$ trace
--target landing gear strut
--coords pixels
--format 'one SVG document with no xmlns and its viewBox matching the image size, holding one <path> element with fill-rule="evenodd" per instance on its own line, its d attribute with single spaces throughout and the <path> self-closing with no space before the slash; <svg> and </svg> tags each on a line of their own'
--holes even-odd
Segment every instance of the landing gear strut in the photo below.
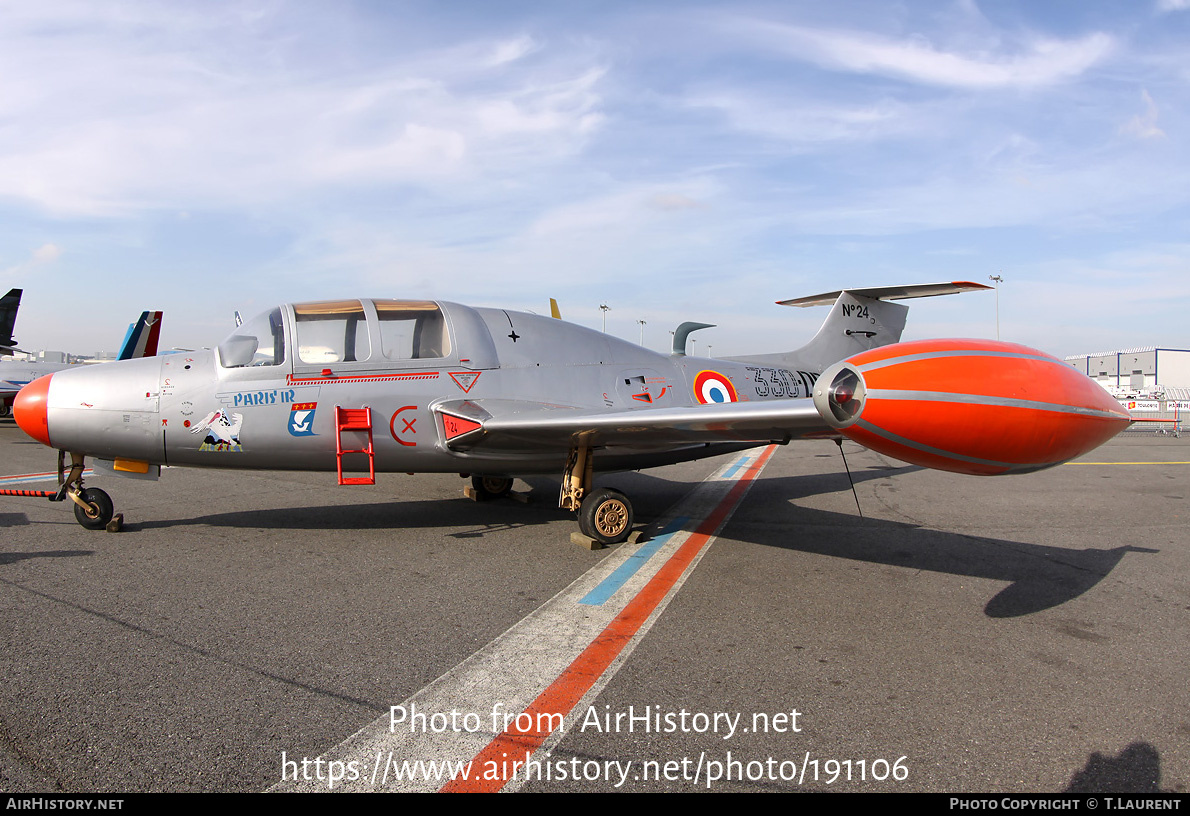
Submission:
<svg viewBox="0 0 1190 816">
<path fill-rule="evenodd" d="M 633 516 L 631 503 L 623 493 L 609 488 L 592 489 L 593 477 L 593 450 L 588 446 L 581 444 L 571 449 L 563 475 L 559 499 L 559 507 L 577 512 L 580 531 L 589 538 L 606 545 L 623 542 L 631 531 Z"/>
<path fill-rule="evenodd" d="M 83 476 L 85 457 L 81 454 L 71 452 L 71 466 L 68 476 L 65 472 L 64 456 L 66 452 L 59 450 L 58 469 L 59 490 L 51 500 L 58 501 L 68 498 L 75 503 L 74 512 L 79 524 L 88 529 L 104 529 L 112 519 L 114 511 L 113 503 L 109 495 L 99 488 L 83 488 Z"/>
<path fill-rule="evenodd" d="M 58 478 L 59 486 L 56 491 L 47 491 L 16 489 L 0 489 L 0 495 L 45 498 L 52 502 L 60 502 L 69 499 L 75 504 L 74 510 L 77 521 L 84 527 L 90 529 L 107 529 L 114 532 L 119 531 L 122 524 L 122 515 L 113 517 L 113 502 L 105 491 L 95 488 L 84 488 L 82 482 L 84 467 L 84 455 L 71 452 L 71 468 L 67 476 L 64 461 L 66 451 L 59 451 L 58 464 Z"/>
</svg>

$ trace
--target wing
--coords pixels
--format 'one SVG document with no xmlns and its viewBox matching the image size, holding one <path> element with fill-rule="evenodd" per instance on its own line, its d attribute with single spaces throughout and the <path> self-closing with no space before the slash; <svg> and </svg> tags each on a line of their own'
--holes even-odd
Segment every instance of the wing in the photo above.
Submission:
<svg viewBox="0 0 1190 816">
<path fill-rule="evenodd" d="M 460 451 L 536 451 L 566 449 L 579 442 L 592 447 L 627 447 L 635 449 L 654 449 L 715 442 L 784 442 L 803 437 L 832 437 L 838 434 L 824 422 L 809 398 L 699 405 L 689 407 L 603 411 L 542 403 L 500 399 L 460 400 L 440 403 L 434 407 L 442 440 L 449 449 Z"/>
</svg>

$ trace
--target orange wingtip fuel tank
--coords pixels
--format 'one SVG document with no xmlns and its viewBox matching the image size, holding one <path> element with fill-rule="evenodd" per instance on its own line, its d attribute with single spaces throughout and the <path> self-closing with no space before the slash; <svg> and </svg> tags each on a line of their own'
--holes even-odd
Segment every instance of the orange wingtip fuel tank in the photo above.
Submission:
<svg viewBox="0 0 1190 816">
<path fill-rule="evenodd" d="M 942 470 L 979 475 L 1028 472 L 1054 466 L 1092 450 L 1131 424 L 1129 413 L 1097 383 L 1056 358 L 1022 345 L 977 339 L 944 339 L 899 343 L 863 352 L 828 368 L 815 383 L 814 403 L 827 422 L 851 439 L 871 449 L 909 463 Z"/>
</svg>

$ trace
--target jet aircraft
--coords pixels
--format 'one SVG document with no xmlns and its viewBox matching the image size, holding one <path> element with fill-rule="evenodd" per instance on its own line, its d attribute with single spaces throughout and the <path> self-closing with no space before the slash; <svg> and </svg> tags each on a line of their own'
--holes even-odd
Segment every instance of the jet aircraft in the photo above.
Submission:
<svg viewBox="0 0 1190 816">
<path fill-rule="evenodd" d="M 594 485 L 594 472 L 635 470 L 797 439 L 849 437 L 865 446 L 913 464 L 970 474 L 1026 473 L 1066 462 L 1104 442 L 1129 424 L 1130 416 L 1100 386 L 1054 357 L 1017 344 L 972 339 L 899 342 L 908 307 L 894 301 L 987 288 L 977 283 L 956 282 L 844 290 L 781 302 L 793 306 L 830 305 L 830 313 L 809 345 L 789 352 L 719 359 L 686 356 L 686 336 L 704 324 L 682 324 L 669 356 L 551 317 L 437 301 L 354 299 L 282 305 L 238 326 L 216 349 L 55 372 L 24 388 L 14 404 L 17 421 L 31 437 L 59 450 L 59 498 L 70 498 L 84 527 L 103 527 L 114 512 L 106 492 L 81 484 L 85 456 L 106 472 L 156 479 L 161 465 L 335 471 L 340 484 L 372 484 L 377 472 L 457 472 L 470 476 L 479 499 L 504 494 L 518 475 L 561 474 L 560 507 L 577 512 L 581 532 L 605 544 L 624 540 L 632 527 L 632 503 L 622 492 Z"/>
</svg>

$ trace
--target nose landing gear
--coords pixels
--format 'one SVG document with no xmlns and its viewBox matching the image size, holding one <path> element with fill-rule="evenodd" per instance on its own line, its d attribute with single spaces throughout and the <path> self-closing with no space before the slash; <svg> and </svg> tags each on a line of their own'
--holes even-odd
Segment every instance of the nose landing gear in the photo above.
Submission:
<svg viewBox="0 0 1190 816">
<path fill-rule="evenodd" d="M 71 452 L 71 465 L 69 474 L 65 473 L 64 459 L 66 452 L 60 449 L 58 460 L 59 491 L 50 497 L 50 501 L 61 501 L 67 497 L 75 504 L 74 511 L 76 519 L 81 526 L 88 529 L 104 529 L 113 519 L 114 507 L 110 496 L 103 490 L 96 488 L 83 488 L 83 472 L 85 468 L 85 455 Z"/>
<path fill-rule="evenodd" d="M 69 474 L 66 474 L 64 460 L 66 452 L 60 449 L 58 459 L 58 474 L 59 488 L 56 494 L 49 494 L 50 501 L 61 501 L 68 498 L 75 504 L 74 513 L 79 524 L 88 529 L 101 529 L 108 528 L 113 519 L 114 509 L 112 500 L 106 492 L 97 488 L 83 488 L 83 472 L 85 468 L 85 455 L 71 452 L 71 465 Z"/>
<path fill-rule="evenodd" d="M 59 451 L 58 466 L 58 476 L 59 486 L 57 491 L 9 490 L 0 490 L 0 495 L 46 498 L 53 503 L 69 499 L 75 504 L 74 511 L 77 522 L 87 529 L 107 529 L 114 532 L 121 528 L 122 516 L 114 514 L 113 502 L 108 494 L 99 488 L 83 488 L 84 455 L 71 452 L 71 468 L 67 476 L 64 463 L 65 451 Z"/>
</svg>

